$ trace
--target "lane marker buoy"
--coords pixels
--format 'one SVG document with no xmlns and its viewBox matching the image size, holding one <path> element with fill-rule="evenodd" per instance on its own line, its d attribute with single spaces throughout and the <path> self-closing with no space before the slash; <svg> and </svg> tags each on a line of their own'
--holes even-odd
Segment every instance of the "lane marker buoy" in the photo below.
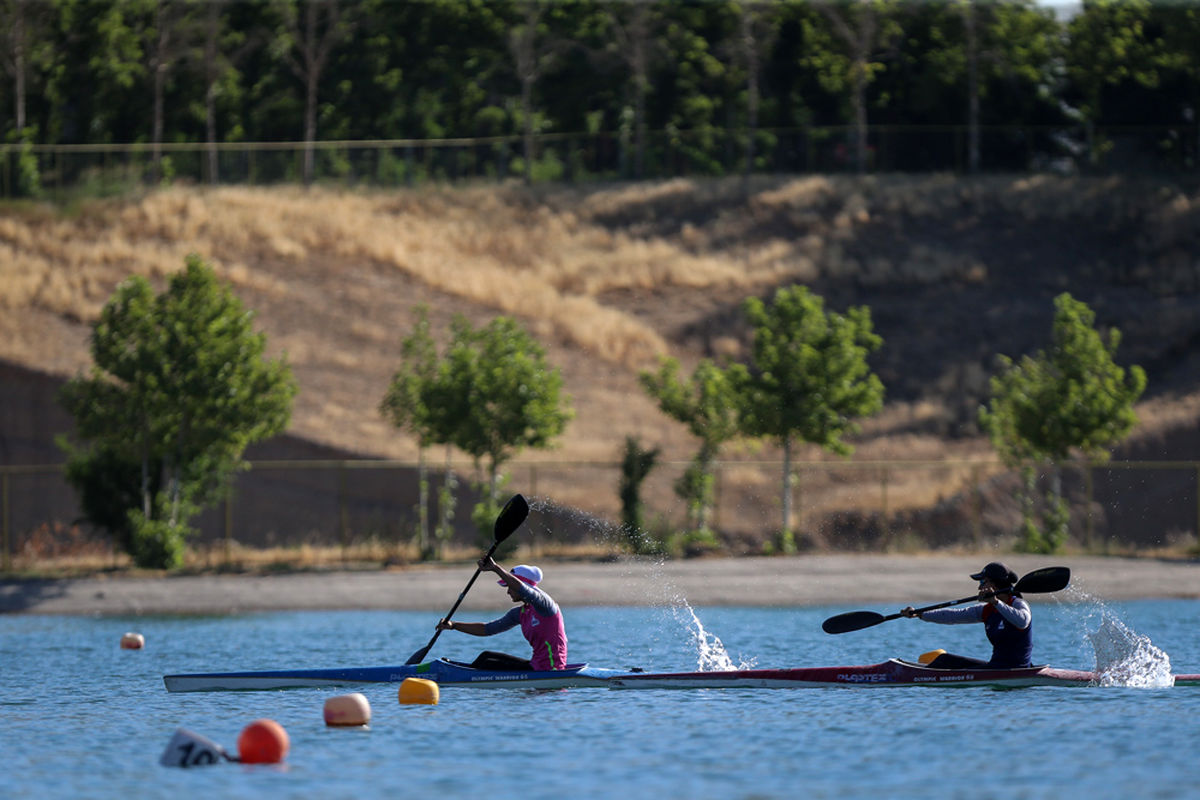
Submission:
<svg viewBox="0 0 1200 800">
<path fill-rule="evenodd" d="M 324 718 L 327 726 L 344 727 L 364 726 L 369 723 L 371 716 L 371 709 L 367 698 L 361 693 L 350 694 L 331 697 L 326 700 L 324 706 Z"/>
<path fill-rule="evenodd" d="M 247 725 L 238 737 L 238 754 L 241 762 L 255 764 L 270 764 L 279 763 L 286 757 L 290 744 L 288 735 L 280 724 L 271 719 L 258 719 Z"/>
<path fill-rule="evenodd" d="M 427 679 L 411 677 L 402 681 L 398 691 L 399 704 L 421 704 L 436 705 L 440 698 L 440 691 L 437 683 Z"/>
<path fill-rule="evenodd" d="M 120 644 L 121 649 L 143 649 L 145 642 L 144 635 L 134 632 L 127 632 L 121 637 Z"/>
<path fill-rule="evenodd" d="M 160 759 L 160 765 L 186 768 L 216 764 L 223 760 L 232 760 L 223 748 L 218 744 L 200 735 L 181 727 L 173 735 Z"/>
</svg>

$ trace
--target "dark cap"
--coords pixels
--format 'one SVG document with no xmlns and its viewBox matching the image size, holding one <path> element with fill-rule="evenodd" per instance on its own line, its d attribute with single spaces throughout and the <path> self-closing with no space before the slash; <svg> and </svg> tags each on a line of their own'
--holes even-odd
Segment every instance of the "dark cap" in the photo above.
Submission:
<svg viewBox="0 0 1200 800">
<path fill-rule="evenodd" d="M 1009 570 L 1007 566 L 1000 562 L 989 562 L 981 571 L 970 576 L 973 579 L 978 581 L 986 578 L 998 587 L 1010 586 L 1016 583 L 1017 579 L 1016 573 Z"/>
</svg>

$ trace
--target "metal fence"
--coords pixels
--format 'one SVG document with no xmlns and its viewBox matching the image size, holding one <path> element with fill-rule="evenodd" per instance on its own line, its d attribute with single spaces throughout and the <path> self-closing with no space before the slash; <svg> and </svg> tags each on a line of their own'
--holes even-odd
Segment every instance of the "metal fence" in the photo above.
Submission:
<svg viewBox="0 0 1200 800">
<path fill-rule="evenodd" d="M 1020 477 L 992 461 L 820 461 L 795 464 L 793 527 L 803 547 L 874 551 L 1012 545 L 1020 523 Z M 350 546 L 370 541 L 404 545 L 414 537 L 418 522 L 417 468 L 411 461 L 355 460 L 256 461 L 235 477 L 228 500 L 192 521 L 200 533 L 194 544 L 229 553 L 230 543 L 251 547 Z M 1071 546 L 1090 551 L 1130 551 L 1195 545 L 1200 527 L 1200 461 L 1120 461 L 1065 466 L 1063 486 L 1072 508 Z M 631 533 L 621 528 L 618 492 L 620 465 L 614 462 L 541 462 L 508 465 L 508 486 L 530 498 L 534 508 L 526 540 L 533 544 L 588 542 L 618 550 Z M 80 530 L 77 501 L 59 465 L 0 465 L 0 551 L 4 571 L 12 570 L 14 556 L 33 562 L 43 542 Z M 725 461 L 717 463 L 717 503 L 712 526 L 730 552 L 757 552 L 781 528 L 781 465 L 775 462 Z M 658 464 L 643 486 L 646 535 L 662 536 L 683 526 L 686 510 L 671 488 L 688 464 L 671 462 Z M 470 509 L 478 497 L 463 465 L 451 465 L 459 479 L 455 540 L 470 546 L 480 535 L 470 522 Z M 437 519 L 436 499 L 445 465 L 428 470 L 431 483 L 429 517 Z"/>
<path fill-rule="evenodd" d="M 263 185 L 302 181 L 305 151 L 314 150 L 314 181 L 382 187 L 473 181 L 497 182 L 525 176 L 523 139 L 516 135 L 472 138 L 283 142 L 181 142 L 110 144 L 0 144 L 0 195 L 9 198 L 28 193 L 26 174 L 36 174 L 42 192 L 57 196 L 79 191 L 103 196 L 155 181 Z M 1046 126 L 983 126 L 980 133 L 981 168 L 988 171 L 1129 172 L 1176 173 L 1199 168 L 1200 128 L 1193 126 L 1123 126 L 1088 130 Z M 628 134 L 606 132 L 538 134 L 529 173 L 534 181 L 582 182 L 616 179 L 735 175 L 744 173 L 749 134 L 746 130 L 650 131 L 640 160 Z M 868 130 L 868 172 L 967 172 L 968 134 L 966 126 L 873 126 Z M 755 130 L 752 173 L 854 173 L 853 131 L 848 125 Z"/>
</svg>

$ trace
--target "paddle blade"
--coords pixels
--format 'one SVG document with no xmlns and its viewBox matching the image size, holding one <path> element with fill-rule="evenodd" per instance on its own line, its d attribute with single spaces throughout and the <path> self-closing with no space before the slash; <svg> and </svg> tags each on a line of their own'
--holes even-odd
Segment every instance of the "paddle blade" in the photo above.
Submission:
<svg viewBox="0 0 1200 800">
<path fill-rule="evenodd" d="M 414 665 L 422 663 L 435 641 L 430 641 L 427 645 L 415 652 L 405 663 L 405 665 Z"/>
<path fill-rule="evenodd" d="M 1024 593 L 1048 593 L 1060 591 L 1068 586 L 1070 578 L 1070 569 L 1065 567 L 1046 567 L 1031 572 L 1022 577 L 1014 587 L 1017 592 Z"/>
<path fill-rule="evenodd" d="M 521 494 L 515 494 L 505 505 L 495 521 L 494 530 L 494 541 L 498 544 L 502 542 L 520 527 L 527 517 L 529 512 L 529 507 L 527 502 Z"/>
<path fill-rule="evenodd" d="M 845 613 L 828 618 L 822 624 L 822 629 L 829 634 L 839 634 L 859 630 L 882 623 L 886 618 L 880 613 L 869 611 L 856 611 Z"/>
</svg>

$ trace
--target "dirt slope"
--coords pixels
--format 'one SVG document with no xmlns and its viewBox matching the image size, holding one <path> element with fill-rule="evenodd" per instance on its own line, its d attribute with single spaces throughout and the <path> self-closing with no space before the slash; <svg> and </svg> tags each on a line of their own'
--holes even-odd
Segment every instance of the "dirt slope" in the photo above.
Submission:
<svg viewBox="0 0 1200 800">
<path fill-rule="evenodd" d="M 341 451 L 400 459 L 415 458 L 414 443 L 387 425 L 376 410 L 419 304 L 426 304 L 440 336 L 456 312 L 480 323 L 499 313 L 514 315 L 539 337 L 564 376 L 577 415 L 554 452 L 522 454 L 521 463 L 614 461 L 626 434 L 661 448 L 664 462 L 685 462 L 695 446 L 684 430 L 663 418 L 637 386 L 636 373 L 667 353 L 693 365 L 700 357 L 744 356 L 749 338 L 739 308 L 745 297 L 801 281 L 836 309 L 868 305 L 885 345 L 872 362 L 888 390 L 888 408 L 856 437 L 857 459 L 987 459 L 991 453 L 973 424 L 997 352 L 1017 356 L 1048 343 L 1052 298 L 1065 290 L 1092 306 L 1102 326 L 1116 326 L 1124 333 L 1118 360 L 1143 365 L 1151 378 L 1134 452 L 1156 458 L 1194 458 L 1180 431 L 1191 428 L 1200 382 L 1200 194 L 1193 185 L 1108 178 L 895 176 L 869 179 L 779 176 L 752 181 L 683 181 L 570 188 L 469 187 L 418 192 L 371 193 L 321 189 L 166 189 L 141 197 L 83 203 L 66 211 L 24 205 L 0 210 L 0 359 L 60 379 L 86 367 L 88 327 L 118 282 L 132 272 L 160 281 L 194 251 L 209 259 L 257 317 L 274 353 L 286 351 L 301 385 L 290 434 Z M 538 472 L 538 491 L 558 502 L 608 516 L 616 512 L 615 475 L 551 467 Z M 927 508 L 962 485 L 961 473 L 932 488 L 928 476 L 895 477 L 889 500 L 893 512 Z M 730 477 L 722 504 L 737 509 L 774 503 L 774 479 L 759 472 Z M 674 513 L 668 470 L 649 488 L 662 513 Z M 36 428 L 9 404 L 3 437 Z M 729 450 L 730 458 L 771 461 L 778 455 L 769 448 Z M 764 516 L 743 533 L 754 537 L 769 523 Z"/>
</svg>

